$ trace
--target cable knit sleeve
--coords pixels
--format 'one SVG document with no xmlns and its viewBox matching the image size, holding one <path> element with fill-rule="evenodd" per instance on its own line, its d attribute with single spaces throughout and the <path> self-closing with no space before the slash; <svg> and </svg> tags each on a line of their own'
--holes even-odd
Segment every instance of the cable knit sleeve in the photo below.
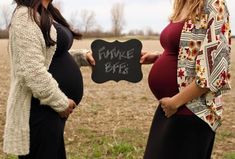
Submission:
<svg viewBox="0 0 235 159">
<path fill-rule="evenodd" d="M 58 84 L 51 74 L 47 71 L 46 62 L 46 54 L 43 47 L 44 39 L 38 34 L 40 31 L 35 22 L 34 22 L 29 18 L 19 18 L 11 27 L 13 40 L 12 44 L 15 50 L 12 54 L 13 58 L 15 58 L 15 63 L 16 75 L 21 77 L 23 80 L 23 84 L 27 86 L 31 90 L 34 97 L 39 99 L 42 105 L 48 105 L 52 107 L 55 111 L 60 112 L 65 110 L 68 106 L 68 99 L 66 95 L 59 89 Z"/>
</svg>

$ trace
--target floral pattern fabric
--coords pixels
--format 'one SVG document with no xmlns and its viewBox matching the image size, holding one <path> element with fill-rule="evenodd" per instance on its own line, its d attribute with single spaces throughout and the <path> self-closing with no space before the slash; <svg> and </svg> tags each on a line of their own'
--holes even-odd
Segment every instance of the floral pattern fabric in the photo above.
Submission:
<svg viewBox="0 0 235 159">
<path fill-rule="evenodd" d="M 206 4 L 204 10 L 203 15 L 197 18 L 195 22 L 191 20 L 187 20 L 184 25 L 181 36 L 178 62 L 177 77 L 180 91 L 188 85 L 195 79 L 198 86 L 202 88 L 208 88 L 209 92 L 202 96 L 186 104 L 187 107 L 200 118 L 208 124 L 215 131 L 221 123 L 221 118 L 223 109 L 222 98 L 223 91 L 230 89 L 230 68 L 231 38 L 231 34 L 229 18 L 229 14 L 225 0 L 206 0 Z"/>
</svg>

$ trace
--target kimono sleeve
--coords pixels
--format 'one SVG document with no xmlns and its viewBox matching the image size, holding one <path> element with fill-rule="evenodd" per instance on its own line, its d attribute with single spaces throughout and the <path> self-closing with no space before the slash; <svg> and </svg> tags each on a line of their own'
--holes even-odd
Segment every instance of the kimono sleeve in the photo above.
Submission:
<svg viewBox="0 0 235 159">
<path fill-rule="evenodd" d="M 230 90 L 230 76 L 231 42 L 231 32 L 230 27 L 229 14 L 225 3 L 221 3 L 221 5 L 216 6 L 213 11 L 211 11 L 208 22 L 208 27 L 206 35 L 201 47 L 198 55 L 196 59 L 196 83 L 199 87 L 204 88 L 208 88 L 213 92 L 217 92 L 221 90 Z"/>
</svg>

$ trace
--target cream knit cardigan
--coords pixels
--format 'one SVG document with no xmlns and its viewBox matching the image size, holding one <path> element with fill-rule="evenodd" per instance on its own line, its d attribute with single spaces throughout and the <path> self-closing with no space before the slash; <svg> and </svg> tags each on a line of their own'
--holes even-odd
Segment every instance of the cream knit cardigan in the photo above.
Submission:
<svg viewBox="0 0 235 159">
<path fill-rule="evenodd" d="M 31 99 L 32 95 L 40 100 L 41 105 L 47 105 L 53 108 L 57 112 L 65 110 L 68 106 L 68 99 L 64 93 L 60 90 L 56 81 L 48 71 L 52 58 L 55 52 L 56 46 L 53 46 L 49 48 L 46 47 L 42 32 L 36 23 L 29 15 L 28 8 L 26 7 L 18 7 L 13 16 L 9 33 L 9 48 L 11 71 L 11 82 L 6 112 L 6 125 L 5 123 L 3 150 L 7 153 L 17 155 L 25 155 L 29 153 L 30 138 L 29 135 L 29 123 Z M 82 54 L 77 52 L 78 53 L 74 56 L 79 65 L 84 64 L 86 60 Z M 57 36 L 55 28 L 52 25 L 51 32 L 51 36 L 56 42 L 56 36 Z M 76 54 L 76 51 L 72 52 Z"/>
</svg>

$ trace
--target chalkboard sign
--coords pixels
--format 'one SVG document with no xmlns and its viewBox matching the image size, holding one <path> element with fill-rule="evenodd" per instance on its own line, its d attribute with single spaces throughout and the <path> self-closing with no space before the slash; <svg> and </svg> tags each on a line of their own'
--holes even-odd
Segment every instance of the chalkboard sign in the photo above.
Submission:
<svg viewBox="0 0 235 159">
<path fill-rule="evenodd" d="M 138 40 L 136 39 L 132 39 L 125 42 L 121 42 L 117 41 L 111 42 L 112 43 L 102 40 L 96 40 L 92 42 L 91 47 L 94 59 L 95 59 L 96 63 L 96 64 L 93 69 L 92 76 L 92 80 L 97 83 L 103 83 L 110 80 L 113 80 L 117 82 L 123 80 L 125 80 L 131 82 L 136 83 L 142 80 L 143 76 L 141 69 L 140 58 L 141 57 L 142 43 Z"/>
</svg>

